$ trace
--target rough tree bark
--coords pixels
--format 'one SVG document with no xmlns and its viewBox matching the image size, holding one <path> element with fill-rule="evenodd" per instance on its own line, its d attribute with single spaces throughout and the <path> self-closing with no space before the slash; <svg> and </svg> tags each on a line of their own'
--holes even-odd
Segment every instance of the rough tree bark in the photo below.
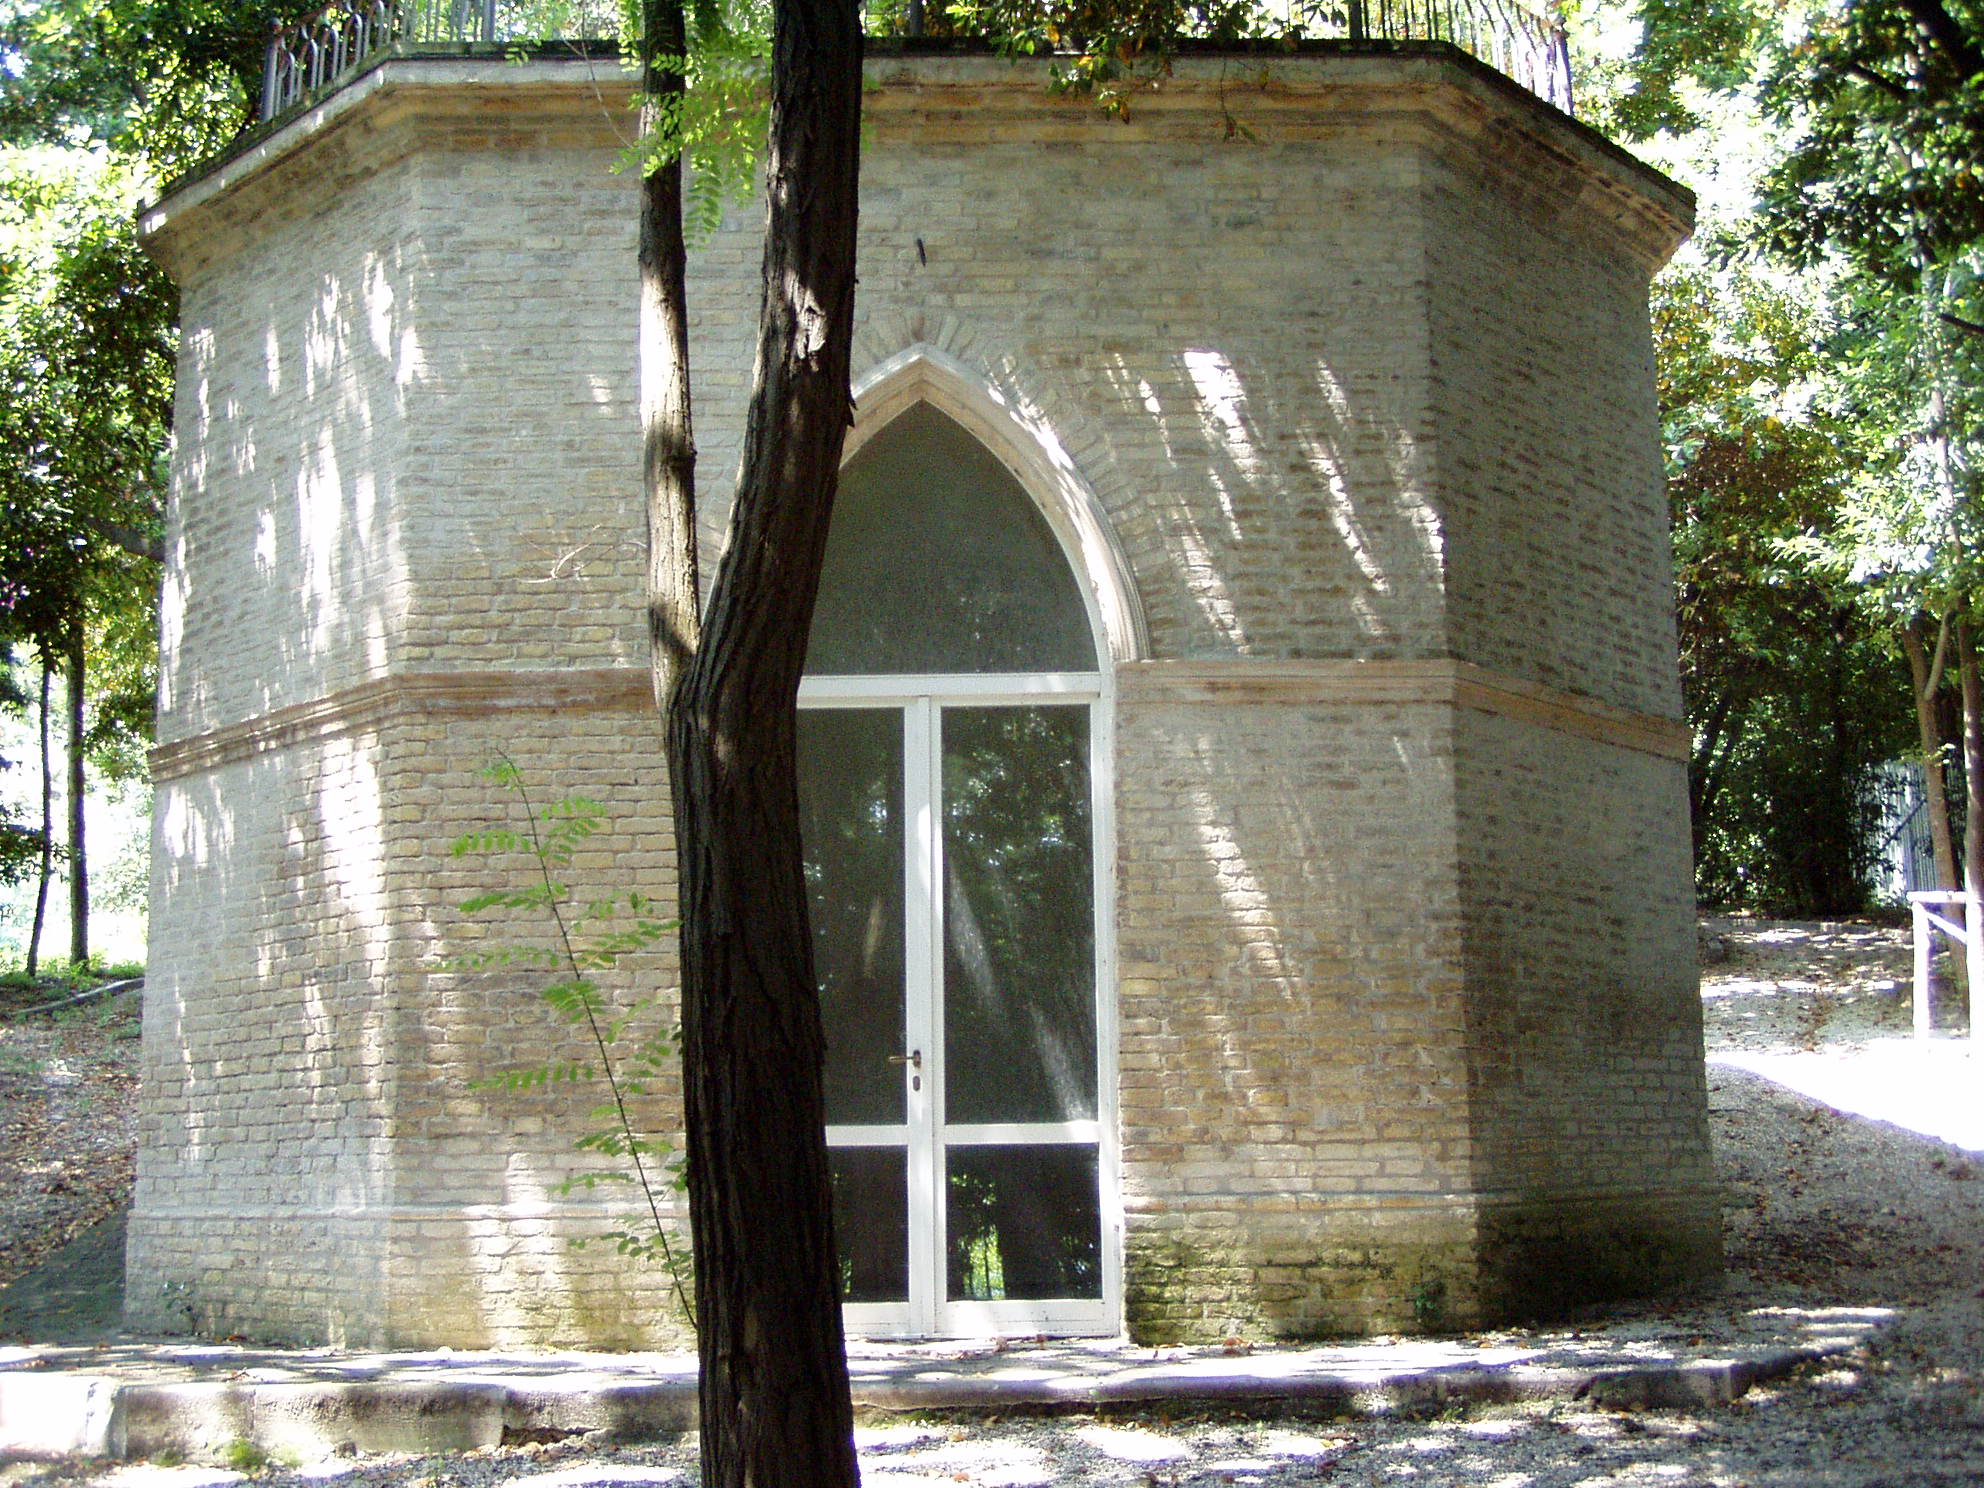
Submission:
<svg viewBox="0 0 1984 1488">
<path fill-rule="evenodd" d="M 1910 666 L 1920 749 L 1922 753 L 1937 888 L 1948 890 L 1957 888 L 1957 874 L 1943 763 L 1943 737 L 1936 702 L 1944 677 L 1949 629 L 1947 622 L 1940 626 L 1933 655 L 1927 643 L 1925 620 L 1917 614 L 1901 630 L 1901 641 Z"/>
<path fill-rule="evenodd" d="M 69 645 L 68 664 L 68 835 L 71 933 L 70 958 L 72 969 L 84 966 L 89 961 L 89 897 L 85 835 L 86 780 L 85 775 L 85 638 L 79 621 Z"/>
<path fill-rule="evenodd" d="M 653 690 L 657 708 L 663 711 L 698 642 L 699 608 L 694 488 L 695 467 L 686 296 L 686 249 L 682 208 L 683 160 L 679 150 L 643 177 L 638 253 L 640 281 L 640 399 L 648 538 L 647 610 Z M 642 0 L 641 23 L 642 138 L 662 138 L 670 102 L 679 103 L 685 86 L 678 60 L 686 56 L 686 20 L 682 0 Z"/>
<path fill-rule="evenodd" d="M 854 0 L 774 0 L 771 128 L 765 164 L 769 202 L 757 368 L 730 531 L 695 651 L 668 702 L 668 746 L 678 854 L 688 1172 L 698 1314 L 703 1481 L 710 1488 L 845 1488 L 857 1483 L 823 1124 L 822 1037 L 800 858 L 795 762 L 796 700 L 848 417 L 857 199 L 861 34 Z"/>
</svg>

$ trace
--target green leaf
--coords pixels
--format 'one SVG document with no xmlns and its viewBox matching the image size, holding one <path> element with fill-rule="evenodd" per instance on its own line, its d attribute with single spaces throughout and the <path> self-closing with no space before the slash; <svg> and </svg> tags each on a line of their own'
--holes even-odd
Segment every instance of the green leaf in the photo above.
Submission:
<svg viewBox="0 0 1984 1488">
<path fill-rule="evenodd" d="M 457 837 L 450 846 L 450 855 L 457 858 L 471 855 L 506 852 L 529 848 L 530 844 L 520 834 L 505 828 L 485 828 Z"/>
</svg>

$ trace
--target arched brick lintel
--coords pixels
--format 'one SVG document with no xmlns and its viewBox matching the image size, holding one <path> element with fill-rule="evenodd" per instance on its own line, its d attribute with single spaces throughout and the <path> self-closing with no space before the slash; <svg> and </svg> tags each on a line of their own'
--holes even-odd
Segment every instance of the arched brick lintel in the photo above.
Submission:
<svg viewBox="0 0 1984 1488">
<path fill-rule="evenodd" d="M 1129 560 L 1097 495 L 1048 424 L 1016 406 L 1005 393 L 952 354 L 920 341 L 876 363 L 854 379 L 855 419 L 845 441 L 843 460 L 852 459 L 868 439 L 918 402 L 926 402 L 954 420 L 1005 464 L 1043 513 L 1079 576 L 1098 638 L 1116 665 L 1150 659 L 1151 649 L 1145 616 Z"/>
</svg>

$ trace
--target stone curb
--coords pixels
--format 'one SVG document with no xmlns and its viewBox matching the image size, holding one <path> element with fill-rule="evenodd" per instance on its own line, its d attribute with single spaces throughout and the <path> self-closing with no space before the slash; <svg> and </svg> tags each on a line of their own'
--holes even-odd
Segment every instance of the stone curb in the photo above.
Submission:
<svg viewBox="0 0 1984 1488">
<path fill-rule="evenodd" d="M 1041 1409 L 1157 1403 L 1227 1407 L 1242 1404 L 1353 1415 L 1381 1415 L 1440 1409 L 1456 1404 L 1488 1405 L 1552 1399 L 1583 1400 L 1608 1409 L 1666 1409 L 1726 1405 L 1758 1383 L 1786 1375 L 1798 1366 L 1850 1347 L 1781 1349 L 1745 1360 L 1700 1360 L 1678 1365 L 1632 1366 L 1592 1370 L 1526 1366 L 1445 1366 L 1372 1375 L 1369 1371 L 1317 1374 L 1275 1381 L 1246 1376 L 1163 1375 L 1131 1380 L 969 1378 L 859 1383 L 854 1391 L 857 1407 L 894 1411 L 937 1409 Z"/>
<path fill-rule="evenodd" d="M 313 1461 L 341 1453 L 453 1451 L 598 1431 L 626 1439 L 687 1430 L 695 1426 L 696 1393 L 693 1379 L 629 1379 L 580 1372 L 563 1378 L 505 1379 L 497 1375 L 439 1380 L 127 1382 L 103 1375 L 0 1371 L 0 1451 L 26 1457 L 83 1456 L 138 1460 L 172 1453 L 191 1461 L 214 1461 L 233 1444 L 248 1442 L 271 1456 Z M 1164 1403 L 1182 1408 L 1256 1406 L 1265 1414 L 1312 1411 L 1335 1415 L 1382 1415 L 1557 1398 L 1617 1409 L 1704 1408 L 1727 1404 L 1755 1386 L 1848 1346 L 1772 1350 L 1755 1358 L 1597 1369 L 1455 1366 L 1385 1372 L 1341 1370 L 1274 1380 L 1247 1373 L 1161 1372 L 1126 1380 L 1063 1375 L 1016 1379 L 978 1376 L 855 1381 L 856 1408 L 892 1412 L 969 1409 L 1017 1412 Z"/>
</svg>

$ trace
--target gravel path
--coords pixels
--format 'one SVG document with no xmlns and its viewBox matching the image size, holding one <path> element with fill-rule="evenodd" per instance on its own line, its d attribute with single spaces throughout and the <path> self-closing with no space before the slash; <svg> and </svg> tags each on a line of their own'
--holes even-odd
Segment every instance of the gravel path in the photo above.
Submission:
<svg viewBox="0 0 1984 1488">
<path fill-rule="evenodd" d="M 1428 1420 L 1315 1421 L 1132 1416 L 865 1421 L 861 1433 L 864 1480 L 872 1488 L 964 1484 L 995 1488 L 1084 1484 L 1168 1488 L 1205 1484 L 1480 1485 L 1484 1488 L 1594 1488 L 1641 1484 L 1677 1488 L 1885 1488 L 1984 1483 L 1984 1155 L 1810 1100 L 1748 1070 L 1712 1063 L 1709 1082 L 1718 1162 L 1728 1187 L 1729 1284 L 1722 1293 L 1657 1308 L 1660 1317 L 1684 1319 L 1710 1343 L 1762 1308 L 1793 1318 L 1836 1308 L 1892 1308 L 1894 1320 L 1867 1348 L 1822 1362 L 1721 1409 L 1681 1412 L 1600 1409 L 1575 1401 Z M 1908 1027 L 1906 933 L 1865 927 L 1715 922 L 1714 960 L 1704 971 L 1704 1006 L 1712 1059 L 1749 1058 L 1823 1050 L 1836 1059 L 1892 1054 Z M 695 1482 L 694 1437 L 632 1448 L 575 1440 L 437 1457 L 351 1460 L 254 1472 L 255 1482 L 285 1488 L 326 1481 L 433 1488 L 503 1483 L 515 1488 Z M 17 1466 L 0 1469 L 0 1483 L 153 1485 L 175 1488 L 241 1480 L 216 1468 Z M 1938 1020 L 1959 1027 L 1964 1009 L 1952 1001 Z M 1984 1077 L 1958 1092 L 1977 1102 Z"/>
</svg>

